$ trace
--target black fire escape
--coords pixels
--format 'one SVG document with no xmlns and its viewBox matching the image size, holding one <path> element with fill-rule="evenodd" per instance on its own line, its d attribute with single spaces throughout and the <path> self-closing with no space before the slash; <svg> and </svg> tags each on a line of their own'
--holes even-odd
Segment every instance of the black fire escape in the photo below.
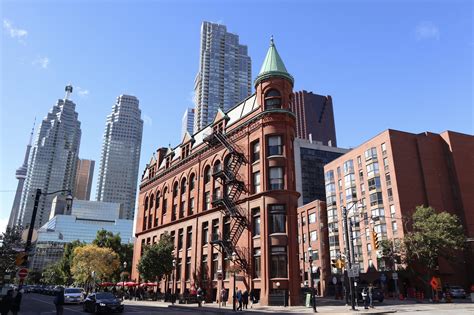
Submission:
<svg viewBox="0 0 474 315">
<path fill-rule="evenodd" d="M 211 146 L 222 145 L 230 152 L 224 163 L 213 169 L 213 177 L 221 183 L 223 189 L 223 193 L 212 196 L 212 207 L 218 207 L 231 221 L 231 227 L 229 231 L 224 231 L 224 235 L 212 235 L 212 239 L 211 244 L 219 249 L 219 251 L 225 255 L 227 259 L 231 259 L 233 253 L 235 253 L 235 263 L 239 265 L 243 270 L 247 270 L 248 264 L 248 253 L 237 246 L 238 241 L 244 230 L 250 226 L 244 210 L 240 206 L 236 204 L 239 199 L 242 192 L 246 190 L 245 184 L 238 176 L 238 170 L 242 165 L 248 163 L 243 153 L 239 152 L 233 144 L 231 144 L 226 136 L 222 131 L 214 130 L 214 132 L 203 139 Z"/>
</svg>

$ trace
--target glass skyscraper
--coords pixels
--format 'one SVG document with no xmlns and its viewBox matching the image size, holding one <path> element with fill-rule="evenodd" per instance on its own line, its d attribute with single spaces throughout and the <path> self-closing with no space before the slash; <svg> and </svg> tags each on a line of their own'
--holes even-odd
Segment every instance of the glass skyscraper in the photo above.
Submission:
<svg viewBox="0 0 474 315">
<path fill-rule="evenodd" d="M 226 112 L 228 110 L 251 94 L 251 59 L 248 55 L 247 46 L 239 44 L 239 37 L 238 35 L 227 32 L 226 26 L 208 22 L 203 22 L 201 29 L 201 39 L 199 71 L 196 77 L 194 91 L 195 110 L 194 133 L 195 133 L 213 121 L 219 107 Z"/>
<path fill-rule="evenodd" d="M 143 121 L 141 118 L 141 111 L 139 108 L 139 101 L 136 97 L 127 95 L 120 95 L 117 99 L 116 103 L 112 108 L 112 113 L 107 116 L 106 125 L 104 134 L 99 173 L 97 191 L 97 201 L 121 203 L 122 207 L 120 217 L 122 219 L 134 220 L 134 214 L 138 174 L 143 127 Z"/>
<path fill-rule="evenodd" d="M 191 134 L 193 134 L 193 128 L 194 120 L 195 114 L 194 116 L 195 111 L 194 108 L 188 108 L 183 115 L 182 120 L 181 141 L 183 138 L 187 131 L 188 132 Z"/>
<path fill-rule="evenodd" d="M 29 155 L 27 175 L 20 204 L 20 213 L 18 224 L 24 227 L 29 226 L 33 210 L 36 189 L 41 189 L 43 193 L 52 192 L 60 190 L 74 190 L 76 168 L 81 136 L 80 122 L 78 120 L 78 114 L 75 110 L 76 104 L 68 99 L 69 93 L 73 91 L 71 86 L 66 86 L 66 97 L 57 101 L 46 117 L 42 121 L 36 138 Z M 54 195 L 42 195 L 39 200 L 38 210 L 34 226 L 39 227 L 43 225 L 48 221 L 52 202 Z"/>
</svg>

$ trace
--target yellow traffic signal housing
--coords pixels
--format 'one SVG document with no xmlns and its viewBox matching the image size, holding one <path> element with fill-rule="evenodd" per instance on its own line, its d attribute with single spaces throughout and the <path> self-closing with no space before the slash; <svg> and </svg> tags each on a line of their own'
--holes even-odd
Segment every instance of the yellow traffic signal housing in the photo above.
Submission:
<svg viewBox="0 0 474 315">
<path fill-rule="evenodd" d="M 340 259 L 338 259 L 338 269 L 341 269 L 345 267 L 345 261 Z"/>
<path fill-rule="evenodd" d="M 26 265 L 27 259 L 28 258 L 26 253 L 24 252 L 20 252 L 22 253 L 18 253 L 15 259 L 15 265 L 18 266 Z"/>
<path fill-rule="evenodd" d="M 372 232 L 372 241 L 374 249 L 379 249 L 379 247 L 380 243 L 378 239 L 378 235 L 376 231 L 374 229 Z"/>
</svg>

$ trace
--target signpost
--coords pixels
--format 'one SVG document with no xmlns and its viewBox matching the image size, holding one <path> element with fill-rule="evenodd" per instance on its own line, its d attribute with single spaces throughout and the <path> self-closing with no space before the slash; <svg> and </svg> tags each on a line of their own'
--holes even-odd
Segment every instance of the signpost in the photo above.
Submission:
<svg viewBox="0 0 474 315">
<path fill-rule="evenodd" d="M 19 279 L 23 280 L 24 279 L 27 277 L 28 273 L 28 269 L 24 268 L 22 268 L 18 271 L 18 275 Z"/>
</svg>

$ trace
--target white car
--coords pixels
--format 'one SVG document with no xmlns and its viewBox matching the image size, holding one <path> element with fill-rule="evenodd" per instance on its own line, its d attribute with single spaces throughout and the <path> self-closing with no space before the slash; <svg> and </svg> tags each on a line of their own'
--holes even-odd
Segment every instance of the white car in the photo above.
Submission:
<svg viewBox="0 0 474 315">
<path fill-rule="evenodd" d="M 67 288 L 65 289 L 64 290 L 64 301 L 66 304 L 69 303 L 76 303 L 78 304 L 83 302 L 83 293 L 82 289 L 78 288 Z"/>
</svg>

